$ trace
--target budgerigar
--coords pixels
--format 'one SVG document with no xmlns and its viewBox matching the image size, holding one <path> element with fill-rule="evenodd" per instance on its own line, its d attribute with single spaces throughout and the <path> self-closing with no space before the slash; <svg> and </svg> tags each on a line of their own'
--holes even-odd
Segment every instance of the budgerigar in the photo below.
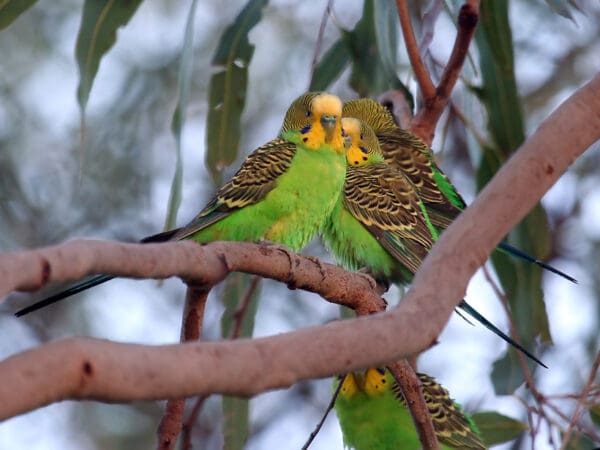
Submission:
<svg viewBox="0 0 600 450">
<path fill-rule="evenodd" d="M 419 267 L 437 238 L 436 230 L 430 221 L 425 207 L 413 185 L 403 172 L 389 165 L 384 161 L 378 141 L 372 129 L 364 122 L 354 118 L 342 118 L 343 126 L 347 139 L 351 142 L 346 152 L 348 164 L 344 189 L 322 231 L 323 241 L 345 268 L 353 270 L 365 267 L 378 279 L 403 284 L 410 283 Z M 463 300 L 458 306 L 512 346 L 543 366 L 542 362 L 491 323 Z"/>
<path fill-rule="evenodd" d="M 448 178 L 436 164 L 431 150 L 423 141 L 413 134 L 397 126 L 392 115 L 387 108 L 371 99 L 362 98 L 348 101 L 344 105 L 344 116 L 357 118 L 368 124 L 374 131 L 379 141 L 384 158 L 389 164 L 398 168 L 411 180 L 426 208 L 432 224 L 441 232 L 467 207 L 466 203 Z M 505 242 L 501 242 L 498 246 L 499 250 L 519 258 L 536 264 L 572 282 L 577 282 L 574 278 L 554 267 L 535 258 Z"/>
<path fill-rule="evenodd" d="M 342 190 L 346 171 L 345 149 L 341 126 L 342 102 L 338 97 L 327 93 L 307 93 L 295 100 L 287 112 L 279 138 L 271 141 L 257 149 L 247 157 L 233 178 L 221 187 L 213 198 L 191 222 L 182 228 L 146 238 L 142 242 L 188 239 L 203 243 L 218 240 L 257 242 L 263 240 L 279 243 L 297 251 L 304 247 L 322 226 L 335 204 Z M 18 317 L 113 278 L 109 275 L 99 275 L 17 312 Z"/>
<path fill-rule="evenodd" d="M 399 385 L 387 369 L 371 368 L 365 371 L 352 372 L 342 377 L 340 391 L 335 403 L 335 408 L 343 434 L 345 446 L 357 450 L 417 450 L 422 448 L 409 411 L 404 401 Z M 482 450 L 486 448 L 474 423 L 462 411 L 459 405 L 451 399 L 447 390 L 428 375 L 417 373 L 422 385 L 423 395 L 428 408 L 439 443 L 443 449 L 477 449 Z"/>
</svg>

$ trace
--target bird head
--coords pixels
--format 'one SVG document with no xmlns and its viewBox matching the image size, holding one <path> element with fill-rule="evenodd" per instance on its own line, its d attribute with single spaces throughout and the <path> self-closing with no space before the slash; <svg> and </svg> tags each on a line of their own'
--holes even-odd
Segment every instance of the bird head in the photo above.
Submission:
<svg viewBox="0 0 600 450">
<path fill-rule="evenodd" d="M 302 145 L 310 149 L 315 150 L 326 144 L 339 153 L 344 152 L 344 144 L 341 127 L 342 102 L 337 96 L 326 93 L 309 92 L 296 99 L 288 110 L 280 133 L 282 137 Z"/>
<path fill-rule="evenodd" d="M 362 98 L 358 99 L 355 99 L 345 102 L 343 106 L 343 117 L 353 117 L 361 120 L 371 127 L 375 133 L 385 130 L 389 130 L 398 128 L 393 116 L 387 108 L 374 100 L 366 98 Z"/>
<path fill-rule="evenodd" d="M 353 166 L 360 166 L 383 161 L 382 152 L 375 134 L 371 128 L 364 122 L 358 119 L 345 116 L 342 120 L 343 133 L 346 144 L 346 156 L 348 165 Z"/>
</svg>

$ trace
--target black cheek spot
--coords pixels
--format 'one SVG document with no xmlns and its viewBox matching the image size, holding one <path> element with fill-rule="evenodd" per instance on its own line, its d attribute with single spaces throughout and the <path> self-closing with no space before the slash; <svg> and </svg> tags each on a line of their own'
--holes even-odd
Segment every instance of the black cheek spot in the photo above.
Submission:
<svg viewBox="0 0 600 450">
<path fill-rule="evenodd" d="M 302 142 L 307 142 L 308 140 L 307 136 L 306 138 L 305 136 L 302 140 L 304 141 Z"/>
<path fill-rule="evenodd" d="M 359 161 L 355 160 L 353 163 L 353 164 L 358 165 L 359 163 Z"/>
<path fill-rule="evenodd" d="M 369 159 L 365 156 L 364 155 L 362 159 L 364 160 L 362 161 L 366 161 Z"/>
</svg>

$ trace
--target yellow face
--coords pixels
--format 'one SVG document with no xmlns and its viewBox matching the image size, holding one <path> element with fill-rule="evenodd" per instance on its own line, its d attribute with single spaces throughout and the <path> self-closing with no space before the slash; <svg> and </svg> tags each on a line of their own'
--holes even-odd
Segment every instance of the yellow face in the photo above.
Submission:
<svg viewBox="0 0 600 450">
<path fill-rule="evenodd" d="M 387 376 L 386 369 L 378 368 L 370 368 L 365 372 L 364 385 L 364 391 L 370 396 L 379 395 L 386 391 L 390 388 L 389 383 Z"/>
<path fill-rule="evenodd" d="M 359 384 L 361 381 L 357 379 L 357 374 L 350 372 L 343 378 L 341 382 L 342 384 L 339 391 L 341 396 L 347 399 L 352 397 L 360 390 L 362 390 Z"/>
<path fill-rule="evenodd" d="M 372 130 L 363 122 L 355 118 L 348 118 L 346 117 L 342 119 L 342 126 L 346 141 L 346 155 L 348 165 L 355 166 L 361 166 L 380 159 L 382 153 L 376 136 Z"/>
<path fill-rule="evenodd" d="M 337 96 L 326 93 L 307 93 L 297 99 L 289 109 L 282 130 L 282 136 L 289 132 L 298 135 L 297 141 L 308 148 L 315 150 L 326 144 L 339 153 L 344 152 L 344 142 L 342 136 L 341 124 L 342 102 Z"/>
</svg>

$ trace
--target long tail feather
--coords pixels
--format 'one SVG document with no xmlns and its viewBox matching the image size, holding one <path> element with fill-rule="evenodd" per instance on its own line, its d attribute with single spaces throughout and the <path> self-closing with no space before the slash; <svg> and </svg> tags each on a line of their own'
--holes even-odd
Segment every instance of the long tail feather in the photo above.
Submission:
<svg viewBox="0 0 600 450">
<path fill-rule="evenodd" d="M 77 284 L 65 290 L 37 302 L 16 312 L 15 316 L 20 317 L 40 309 L 64 299 L 115 278 L 113 275 L 106 275 L 97 275 L 87 280 Z"/>
<path fill-rule="evenodd" d="M 549 368 L 545 364 L 523 347 L 499 329 L 465 301 L 463 300 L 458 306 L 476 320 L 510 345 L 517 350 L 521 352 L 529 358 L 545 368 Z"/>
<path fill-rule="evenodd" d="M 549 271 L 562 277 L 572 282 L 577 284 L 578 282 L 575 278 L 546 263 L 535 258 L 505 242 L 501 242 L 497 248 L 505 253 L 516 257 L 537 265 L 544 269 Z"/>
</svg>

